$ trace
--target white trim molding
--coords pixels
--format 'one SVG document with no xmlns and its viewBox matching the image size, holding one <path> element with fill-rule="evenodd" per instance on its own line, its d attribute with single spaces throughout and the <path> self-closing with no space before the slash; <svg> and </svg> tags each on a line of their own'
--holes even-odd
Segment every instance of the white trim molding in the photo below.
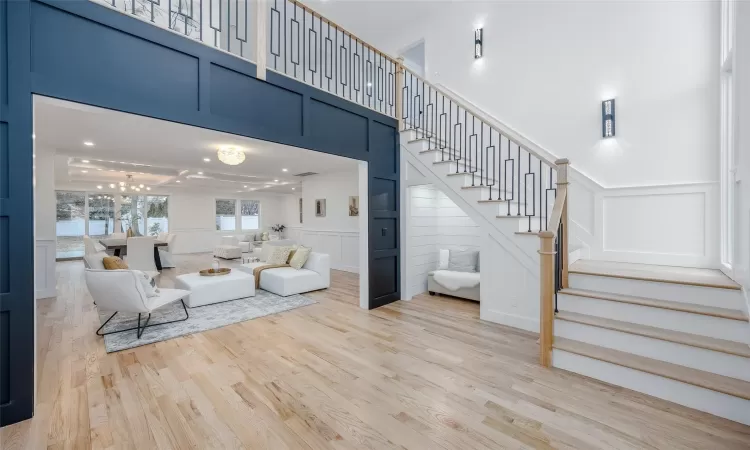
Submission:
<svg viewBox="0 0 750 450">
<path fill-rule="evenodd" d="M 48 298 L 57 296 L 56 285 L 56 275 L 55 271 L 56 263 L 56 240 L 52 239 L 44 239 L 46 240 L 37 239 L 35 251 L 35 286 L 37 299 Z"/>
<path fill-rule="evenodd" d="M 316 252 L 324 253 L 330 255 L 331 261 L 331 269 L 355 273 L 360 273 L 360 266 L 359 253 L 360 255 L 359 231 L 319 230 L 300 228 L 288 228 L 285 237 L 307 247 L 311 247 Z"/>
</svg>

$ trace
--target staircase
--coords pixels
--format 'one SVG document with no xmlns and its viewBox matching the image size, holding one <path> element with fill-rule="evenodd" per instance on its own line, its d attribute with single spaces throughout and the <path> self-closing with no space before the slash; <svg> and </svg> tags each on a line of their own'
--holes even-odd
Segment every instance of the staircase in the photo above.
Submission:
<svg viewBox="0 0 750 450">
<path fill-rule="evenodd" d="M 747 344 L 750 332 L 739 285 L 716 270 L 690 269 L 584 260 L 576 262 L 569 269 L 569 287 L 559 291 L 554 327 L 553 366 L 628 388 L 739 422 L 750 425 L 750 348 Z"/>
<path fill-rule="evenodd" d="M 577 261 L 576 249 L 567 248 L 567 160 L 555 161 L 528 141 L 454 96 L 402 69 L 401 88 L 404 102 L 400 109 L 402 146 L 407 162 L 438 186 L 484 230 L 507 258 L 503 262 L 521 267 L 539 281 L 521 291 L 524 301 L 537 303 L 540 335 L 540 363 L 570 371 L 750 425 L 750 327 L 740 286 L 717 270 L 681 268 L 584 260 Z M 501 289 L 515 289 L 520 280 L 505 279 Z M 504 276 L 496 271 L 481 280 L 484 293 L 485 280 Z M 482 268 L 487 268 L 485 252 L 482 248 Z"/>
</svg>

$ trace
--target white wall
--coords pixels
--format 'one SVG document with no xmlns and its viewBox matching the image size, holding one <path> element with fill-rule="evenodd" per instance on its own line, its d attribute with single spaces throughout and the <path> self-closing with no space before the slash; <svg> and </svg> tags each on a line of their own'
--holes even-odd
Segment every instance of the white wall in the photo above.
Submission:
<svg viewBox="0 0 750 450">
<path fill-rule="evenodd" d="M 285 202 L 288 195 L 280 194 L 255 193 L 242 197 L 238 197 L 222 195 L 211 195 L 187 192 L 171 193 L 169 200 L 169 230 L 176 234 L 173 251 L 178 254 L 187 253 L 210 252 L 219 241 L 221 236 L 255 234 L 258 230 L 217 231 L 215 219 L 215 202 L 216 198 L 223 199 L 242 198 L 250 200 L 257 200 L 261 202 L 260 229 L 266 231 L 272 225 L 286 222 Z"/>
<path fill-rule="evenodd" d="M 303 245 L 312 247 L 316 251 L 329 254 L 331 258 L 331 269 L 360 273 L 360 217 L 349 216 L 348 203 L 350 196 L 360 196 L 359 176 L 357 166 L 353 165 L 352 170 L 310 176 L 303 179 L 301 195 L 289 196 L 284 202 L 285 222 L 290 228 L 286 233 L 287 237 L 293 239 Z M 326 199 L 326 217 L 315 217 L 315 199 Z M 303 201 L 303 223 L 299 222 L 299 206 L 298 202 L 301 197 Z"/>
<path fill-rule="evenodd" d="M 424 37 L 429 80 L 444 84 L 558 156 L 569 158 L 574 166 L 607 187 L 635 186 L 718 181 L 719 2 L 444 2 L 432 4 L 423 14 L 412 14 L 421 2 L 329 2 L 319 5 L 323 12 L 385 51 L 395 55 L 404 47 Z M 600 100 L 611 97 L 617 98 L 617 139 L 601 140 Z M 393 27 L 372 19 L 380 9 L 401 16 L 410 15 L 410 26 Z M 484 27 L 484 58 L 473 59 L 473 29 L 480 24 Z"/>
<path fill-rule="evenodd" d="M 54 151 L 42 149 L 36 149 L 34 161 L 34 173 L 35 229 L 36 239 L 41 240 L 56 240 L 56 205 L 55 182 L 55 156 Z"/>
<path fill-rule="evenodd" d="M 737 150 L 738 156 L 737 187 L 736 212 L 737 216 L 736 225 L 734 276 L 744 287 L 748 310 L 750 310 L 750 2 L 736 2 L 736 15 L 737 32 L 734 50 L 735 105 L 738 119 L 735 128 L 737 135 Z"/>
<path fill-rule="evenodd" d="M 408 231 L 408 251 L 409 256 L 407 272 L 409 278 L 405 295 L 409 297 L 427 291 L 427 273 L 437 268 L 439 249 L 461 250 L 468 249 L 481 250 L 481 235 L 479 227 L 452 201 L 441 191 L 432 185 L 409 187 L 409 208 L 407 221 Z"/>
</svg>

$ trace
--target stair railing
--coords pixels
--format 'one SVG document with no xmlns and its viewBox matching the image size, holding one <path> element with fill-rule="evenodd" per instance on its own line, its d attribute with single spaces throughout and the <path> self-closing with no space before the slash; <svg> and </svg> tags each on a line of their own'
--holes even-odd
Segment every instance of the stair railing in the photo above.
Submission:
<svg viewBox="0 0 750 450">
<path fill-rule="evenodd" d="M 503 204 L 499 211 L 501 215 L 525 218 L 526 232 L 533 233 L 547 230 L 549 214 L 554 203 L 557 189 L 557 168 L 554 162 L 532 149 L 521 139 L 509 132 L 498 127 L 468 104 L 427 81 L 399 63 L 397 81 L 397 105 L 396 109 L 401 131 L 413 130 L 419 138 L 426 139 L 430 149 L 439 152 L 439 161 L 451 162 L 456 174 L 464 173 L 470 180 L 470 187 L 481 188 L 481 201 Z"/>
</svg>

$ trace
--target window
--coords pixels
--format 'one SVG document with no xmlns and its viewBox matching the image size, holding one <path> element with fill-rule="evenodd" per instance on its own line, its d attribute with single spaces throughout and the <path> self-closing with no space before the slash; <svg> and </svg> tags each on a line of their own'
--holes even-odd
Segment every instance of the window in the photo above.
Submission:
<svg viewBox="0 0 750 450">
<path fill-rule="evenodd" d="M 735 18 L 736 11 L 734 1 L 723 0 L 721 7 L 721 52 L 720 71 L 721 75 L 720 144 L 720 210 L 721 268 L 731 276 L 734 262 L 734 248 L 736 241 L 737 200 L 738 196 L 736 191 L 738 187 L 736 181 L 737 158 L 736 127 L 737 115 L 734 108 L 735 90 L 733 71 L 734 65 Z"/>
<path fill-rule="evenodd" d="M 216 199 L 216 229 L 219 231 L 232 231 L 236 229 L 236 200 Z"/>
<path fill-rule="evenodd" d="M 149 235 L 156 236 L 160 233 L 165 233 L 169 231 L 168 208 L 168 196 L 147 196 L 148 207 L 146 217 L 146 224 Z"/>
<path fill-rule="evenodd" d="M 81 192 L 66 192 L 58 191 L 56 194 L 56 225 L 57 247 L 57 257 L 60 258 L 82 256 L 84 252 L 83 235 L 86 234 L 86 194 Z"/>
<path fill-rule="evenodd" d="M 89 222 L 88 227 L 88 233 L 92 238 L 97 239 L 105 238 L 114 232 L 115 212 L 115 206 L 114 195 L 106 194 L 99 194 L 95 195 L 91 194 L 88 199 L 89 206 L 88 211 Z"/>
<path fill-rule="evenodd" d="M 260 201 L 254 200 L 216 199 L 216 231 L 223 231 L 246 230 L 256 230 L 260 229 Z"/>
<path fill-rule="evenodd" d="M 241 230 L 255 230 L 259 229 L 260 206 L 260 202 L 255 200 L 241 200 Z"/>
</svg>

